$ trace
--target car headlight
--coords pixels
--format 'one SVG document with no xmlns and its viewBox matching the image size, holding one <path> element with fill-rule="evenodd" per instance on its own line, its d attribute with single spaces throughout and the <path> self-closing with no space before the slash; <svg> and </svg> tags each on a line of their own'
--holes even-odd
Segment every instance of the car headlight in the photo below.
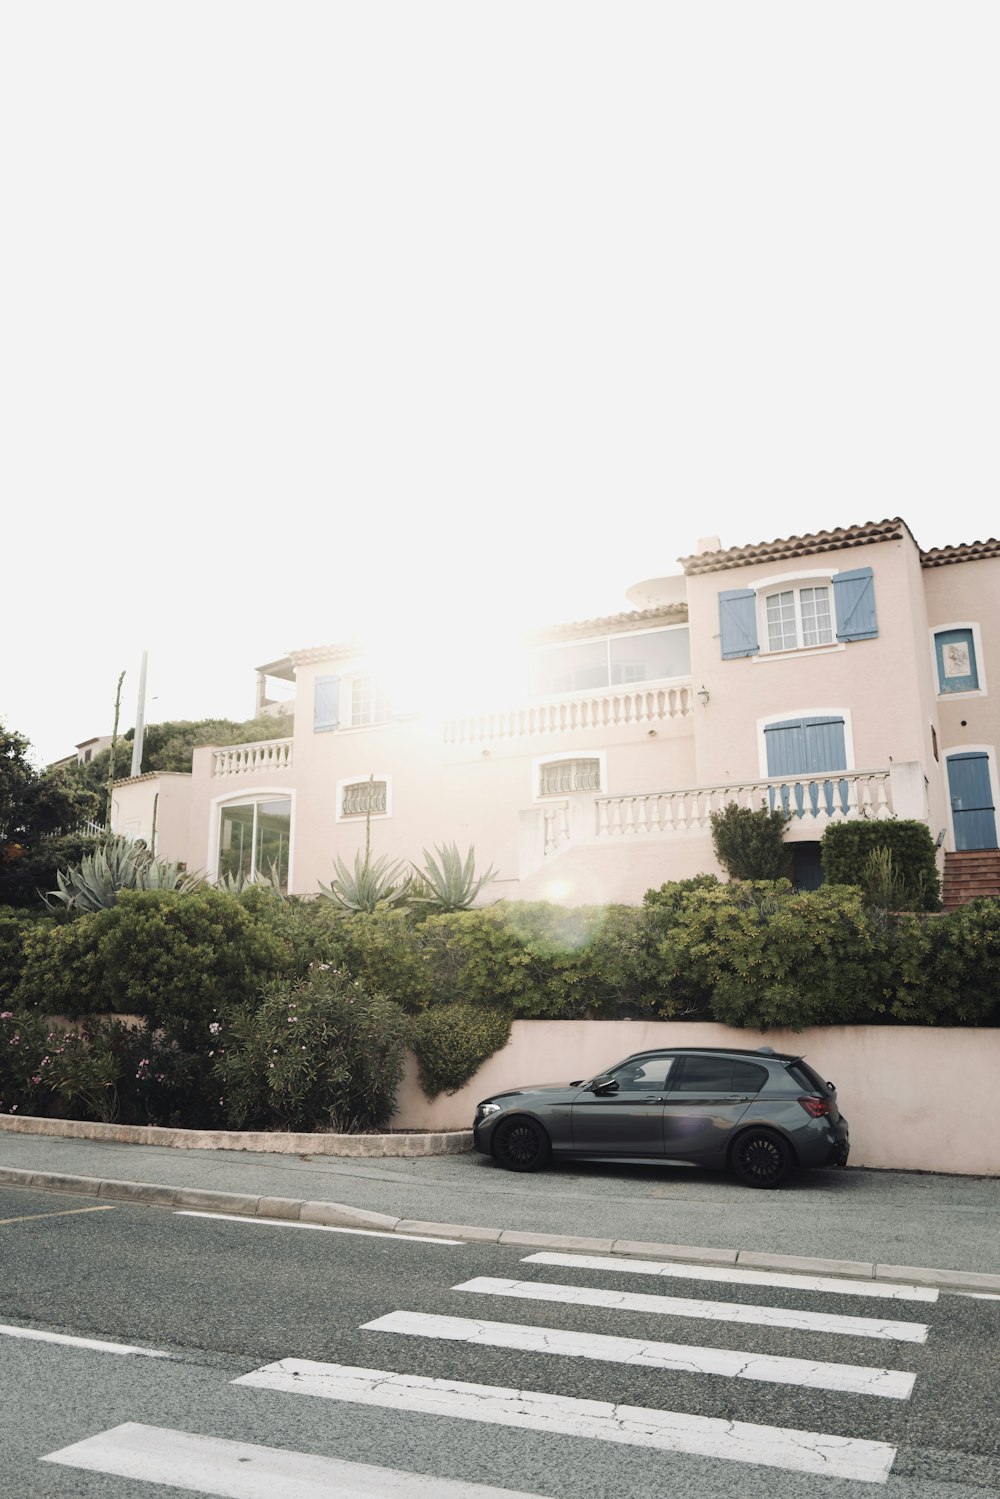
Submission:
<svg viewBox="0 0 1000 1499">
<path fill-rule="evenodd" d="M 480 1121 L 491 1115 L 501 1111 L 500 1105 L 493 1102 L 486 1102 L 478 1105 L 476 1111 L 476 1120 Z"/>
</svg>

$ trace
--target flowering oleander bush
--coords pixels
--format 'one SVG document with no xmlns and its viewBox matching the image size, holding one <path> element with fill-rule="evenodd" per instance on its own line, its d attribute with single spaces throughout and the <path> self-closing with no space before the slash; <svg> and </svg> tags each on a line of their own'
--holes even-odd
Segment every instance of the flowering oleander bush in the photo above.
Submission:
<svg viewBox="0 0 1000 1499">
<path fill-rule="evenodd" d="M 212 1039 L 217 1042 L 214 1072 L 225 1117 L 232 1128 L 349 1131 L 376 1129 L 389 1123 L 402 1074 L 410 1024 L 400 1006 L 329 965 L 317 964 L 300 981 L 270 983 L 259 1002 L 230 1007 L 223 1014 Z"/>
<path fill-rule="evenodd" d="M 20 1008 L 0 1010 L 0 1113 L 29 1115 L 33 1114 L 44 1091 L 41 1064 L 46 1054 L 47 1025 L 43 1016 Z"/>
</svg>

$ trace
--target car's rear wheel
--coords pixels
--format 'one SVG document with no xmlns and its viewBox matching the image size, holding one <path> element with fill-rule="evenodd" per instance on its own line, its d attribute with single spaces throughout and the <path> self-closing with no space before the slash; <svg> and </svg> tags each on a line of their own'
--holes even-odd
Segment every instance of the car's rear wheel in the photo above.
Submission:
<svg viewBox="0 0 1000 1499">
<path fill-rule="evenodd" d="M 503 1121 L 497 1128 L 494 1135 L 494 1153 L 497 1160 L 502 1166 L 513 1171 L 528 1172 L 540 1169 L 548 1163 L 551 1151 L 549 1138 L 541 1125 L 526 1117 L 516 1117 Z"/>
<path fill-rule="evenodd" d="M 731 1151 L 730 1164 L 733 1171 L 743 1182 L 753 1187 L 766 1189 L 778 1187 L 786 1178 L 794 1163 L 793 1153 L 786 1141 L 775 1131 L 762 1128 L 748 1130 L 738 1137 Z"/>
</svg>

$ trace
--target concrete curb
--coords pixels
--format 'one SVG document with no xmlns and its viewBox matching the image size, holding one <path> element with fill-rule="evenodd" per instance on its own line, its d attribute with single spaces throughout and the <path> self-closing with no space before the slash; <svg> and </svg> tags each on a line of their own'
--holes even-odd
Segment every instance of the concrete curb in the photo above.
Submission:
<svg viewBox="0 0 1000 1499">
<path fill-rule="evenodd" d="M 429 1234 L 446 1238 L 548 1250 L 622 1255 L 711 1266 L 748 1268 L 858 1280 L 916 1284 L 939 1289 L 1000 1295 L 1000 1275 L 942 1269 L 770 1254 L 747 1250 L 734 1250 L 607 1238 L 597 1239 L 404 1219 L 336 1203 L 269 1197 L 6 1168 L 0 1168 L 0 1186 L 35 1188 L 151 1205 L 372 1230 L 403 1235 Z"/>
<path fill-rule="evenodd" d="M 473 1149 L 472 1130 L 441 1131 L 424 1133 L 360 1134 L 306 1133 L 190 1130 L 150 1126 L 133 1126 L 27 1116 L 1 1115 L 0 1131 L 18 1134 L 40 1135 L 188 1149 L 225 1149 L 264 1153 L 378 1158 L 430 1156 L 464 1152 Z"/>
</svg>

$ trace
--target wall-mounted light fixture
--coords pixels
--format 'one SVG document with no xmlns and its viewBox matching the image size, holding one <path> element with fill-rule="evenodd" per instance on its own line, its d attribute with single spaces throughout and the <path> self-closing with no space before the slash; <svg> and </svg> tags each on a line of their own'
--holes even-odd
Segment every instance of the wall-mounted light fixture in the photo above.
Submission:
<svg viewBox="0 0 1000 1499">
<path fill-rule="evenodd" d="M 710 696 L 709 691 L 702 686 L 699 690 L 697 694 L 703 706 L 707 706 Z"/>
</svg>

